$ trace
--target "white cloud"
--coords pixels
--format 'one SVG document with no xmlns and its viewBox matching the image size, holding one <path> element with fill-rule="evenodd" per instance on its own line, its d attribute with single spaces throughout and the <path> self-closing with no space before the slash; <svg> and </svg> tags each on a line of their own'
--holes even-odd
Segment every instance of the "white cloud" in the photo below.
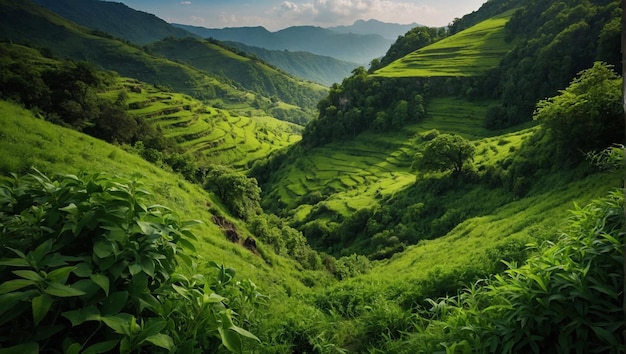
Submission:
<svg viewBox="0 0 626 354">
<path fill-rule="evenodd" d="M 190 1 L 181 1 L 180 4 L 183 5 L 190 5 L 193 3 Z"/>
<path fill-rule="evenodd" d="M 349 24 L 358 19 L 366 19 L 375 18 L 386 22 L 405 23 L 417 22 L 427 24 L 429 23 L 428 19 L 436 15 L 438 11 L 428 5 L 419 5 L 405 1 L 375 0 L 308 0 L 300 4 L 289 1 L 284 1 L 278 6 L 273 9 L 272 14 L 278 16 L 284 20 L 291 22 L 313 23 L 324 26 L 341 23 Z"/>
</svg>

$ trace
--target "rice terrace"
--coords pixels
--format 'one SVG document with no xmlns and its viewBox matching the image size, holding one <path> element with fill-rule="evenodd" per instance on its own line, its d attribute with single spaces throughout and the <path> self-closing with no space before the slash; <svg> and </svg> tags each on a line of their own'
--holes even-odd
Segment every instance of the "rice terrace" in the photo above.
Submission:
<svg viewBox="0 0 626 354">
<path fill-rule="evenodd" d="M 256 12 L 249 21 L 276 20 L 267 2 L 237 3 L 175 2 L 181 24 L 163 20 L 164 4 L 91 0 L 0 0 L 0 353 L 452 353 L 621 353 L 626 351 L 624 299 L 624 128 L 621 2 L 612 0 L 533 1 L 486 0 L 472 11 L 436 26 L 418 25 L 419 12 L 411 26 L 374 20 L 324 27 L 311 16 L 304 25 L 283 13 L 284 29 L 268 29 L 255 22 L 244 28 L 219 22 Z M 373 50 L 383 42 L 390 46 L 367 64 L 342 61 L 348 48 Z M 267 48 L 209 38 L 199 34 L 246 35 Z M 206 17 L 209 29 L 183 19 L 183 12 Z M 419 2 L 408 0 L 402 3 L 381 2 L 390 13 L 405 5 Z M 280 41 L 312 52 L 269 48 Z M 296 0 L 280 11 L 302 11 L 304 4 Z M 309 3 L 312 7 L 338 4 L 330 1 Z M 309 79 L 293 74 L 295 64 Z"/>
</svg>

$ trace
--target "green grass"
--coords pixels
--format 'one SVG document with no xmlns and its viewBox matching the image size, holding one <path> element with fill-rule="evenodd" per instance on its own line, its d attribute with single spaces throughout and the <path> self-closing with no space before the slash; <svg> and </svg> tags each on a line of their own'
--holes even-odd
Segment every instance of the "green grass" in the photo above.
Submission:
<svg viewBox="0 0 626 354">
<path fill-rule="evenodd" d="M 302 199 L 312 192 L 321 192 L 324 196 L 326 206 L 336 213 L 347 216 L 359 209 L 372 207 L 379 204 L 382 198 L 392 195 L 415 183 L 417 176 L 411 169 L 414 156 L 425 143 L 421 136 L 434 128 L 441 133 L 455 133 L 473 141 L 476 147 L 475 167 L 479 168 L 497 164 L 507 158 L 509 154 L 519 148 L 524 139 L 533 132 L 524 126 L 502 131 L 486 130 L 482 124 L 485 113 L 492 101 L 469 101 L 459 98 L 433 98 L 429 103 L 427 117 L 422 121 L 393 132 L 366 132 L 347 142 L 330 144 L 309 150 L 293 164 L 278 172 L 274 183 L 267 188 L 265 200 L 281 200 L 291 212 L 293 219 L 300 222 L 304 221 L 312 210 L 312 205 L 300 204 Z"/>
<path fill-rule="evenodd" d="M 479 75 L 489 69 L 497 66 L 501 58 L 512 48 L 514 43 L 507 43 L 504 39 L 504 26 L 516 10 L 511 10 L 489 19 L 449 37 L 411 53 L 374 72 L 374 76 L 391 77 L 455 77 Z"/>
<path fill-rule="evenodd" d="M 115 88 L 102 94 L 113 99 L 123 90 L 127 92 L 128 112 L 132 115 L 144 118 L 161 129 L 166 137 L 174 138 L 191 156 L 199 156 L 211 163 L 228 165 L 241 169 L 246 169 L 257 159 L 265 157 L 275 150 L 284 148 L 300 140 L 301 126 L 278 120 L 265 114 L 262 110 L 254 110 L 249 107 L 246 111 L 240 112 L 234 110 L 211 107 L 185 94 L 164 92 L 150 85 L 126 78 L 120 78 Z"/>
<path fill-rule="evenodd" d="M 120 148 L 69 129 L 59 127 L 36 117 L 30 112 L 12 103 L 0 101 L 0 175 L 7 176 L 11 173 L 26 174 L 34 167 L 45 173 L 76 174 L 82 172 L 111 174 L 127 178 L 138 178 L 153 195 L 156 203 L 168 206 L 185 219 L 196 219 L 204 222 L 195 231 L 201 241 L 198 245 L 200 252 L 208 260 L 212 260 L 236 268 L 239 276 L 250 278 L 267 292 L 285 296 L 285 286 L 297 289 L 302 286 L 298 280 L 293 261 L 272 255 L 273 266 L 269 266 L 265 259 L 227 240 L 220 229 L 212 223 L 209 208 L 213 208 L 226 216 L 225 211 L 217 200 L 198 186 L 187 182 L 180 176 L 169 173 Z M 245 235 L 247 232 L 243 223 L 233 220 L 239 231 Z M 274 284 L 285 284 L 278 287 Z"/>
</svg>

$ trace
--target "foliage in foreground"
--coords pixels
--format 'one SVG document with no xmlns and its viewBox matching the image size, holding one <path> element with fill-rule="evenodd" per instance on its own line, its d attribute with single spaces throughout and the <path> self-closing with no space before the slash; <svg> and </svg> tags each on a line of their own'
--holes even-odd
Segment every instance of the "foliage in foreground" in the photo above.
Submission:
<svg viewBox="0 0 626 354">
<path fill-rule="evenodd" d="M 233 282 L 234 270 L 207 261 L 202 267 L 193 245 L 195 237 L 189 228 L 197 221 L 183 221 L 166 207 L 159 205 L 147 205 L 148 194 L 138 183 L 99 175 L 47 177 L 38 173 L 22 178 L 15 178 L 0 187 L 0 334 L 0 347 L 18 352 L 52 351 L 69 353 L 136 352 L 242 352 L 243 337 L 256 340 L 255 336 L 236 324 L 239 317 L 251 315 L 261 296 L 251 281 Z"/>
<path fill-rule="evenodd" d="M 422 328 L 400 341 L 390 342 L 384 352 L 435 352 L 444 350 L 449 353 L 491 352 L 508 353 L 571 353 L 620 353 L 625 349 L 619 335 L 624 329 L 622 306 L 624 294 L 622 289 L 623 279 L 624 216 L 623 211 L 624 196 L 622 191 L 615 191 L 605 198 L 573 211 L 569 225 L 558 241 L 538 247 L 539 253 L 529 258 L 525 264 L 519 267 L 514 264 L 502 275 L 477 283 L 457 296 L 430 300 L 431 309 L 421 311 L 420 315 L 430 320 Z"/>
</svg>

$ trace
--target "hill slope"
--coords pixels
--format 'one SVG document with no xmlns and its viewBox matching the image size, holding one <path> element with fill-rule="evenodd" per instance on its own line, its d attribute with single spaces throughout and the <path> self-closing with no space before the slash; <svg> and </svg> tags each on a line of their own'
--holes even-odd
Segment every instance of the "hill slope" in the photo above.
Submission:
<svg viewBox="0 0 626 354">
<path fill-rule="evenodd" d="M 268 97 L 274 96 L 282 101 L 311 110 L 315 109 L 316 103 L 328 92 L 325 88 L 312 83 L 306 83 L 287 74 L 256 59 L 239 55 L 222 46 L 217 43 L 199 39 L 187 38 L 183 39 L 165 39 L 151 44 L 146 47 L 149 52 L 180 62 L 188 64 L 203 71 L 227 80 L 231 80 L 240 85 L 244 89 L 258 93 L 263 96 Z M 307 121 L 302 119 L 301 124 Z"/>
<path fill-rule="evenodd" d="M 505 42 L 505 25 L 516 10 L 510 10 L 501 14 L 418 50 L 395 61 L 383 68 L 375 71 L 375 75 L 387 77 L 401 77 L 474 76 L 496 67 L 507 52 L 513 48 L 514 43 Z"/>
<path fill-rule="evenodd" d="M 194 67 L 156 56 L 148 54 L 142 49 L 79 26 L 29 1 L 1 0 L 0 7 L 0 38 L 18 43 L 24 43 L 32 46 L 49 49 L 55 56 L 93 62 L 106 69 L 116 71 L 122 76 L 136 78 L 144 82 L 170 88 L 219 105 L 237 107 L 252 107 L 256 100 L 258 105 L 271 105 L 270 99 L 249 91 L 239 90 L 229 81 L 220 79 Z M 279 117 L 304 122 L 312 118 L 313 114 L 310 108 L 306 111 L 296 106 L 285 104 L 272 108 Z M 302 83 L 303 91 L 311 84 Z M 235 56 L 234 52 L 227 55 Z M 318 87 L 317 92 L 322 90 Z"/>
<path fill-rule="evenodd" d="M 33 0 L 37 3 L 51 10 L 61 16 L 80 25 L 108 33 L 118 38 L 122 38 L 139 45 L 145 44 L 168 37 L 185 37 L 194 36 L 190 32 L 174 27 L 152 14 L 132 9 L 122 3 L 96 0 Z"/>
<path fill-rule="evenodd" d="M 259 47 L 249 46 L 239 42 L 225 42 L 229 46 L 235 48 L 246 53 L 252 54 L 273 65 L 297 77 L 322 84 L 326 86 L 330 86 L 334 83 L 341 82 L 345 77 L 349 76 L 351 71 L 359 65 L 326 56 L 316 55 L 308 52 L 280 50 L 270 50 Z"/>
<path fill-rule="evenodd" d="M 375 58 L 383 55 L 393 41 L 386 39 L 379 35 L 370 34 L 366 35 L 337 33 L 330 30 L 311 26 L 294 26 L 275 32 L 270 32 L 262 27 L 250 27 L 215 29 L 177 24 L 173 24 L 204 38 L 210 37 L 222 41 L 229 41 L 240 42 L 247 45 L 273 50 L 303 51 L 365 65 Z"/>
</svg>

